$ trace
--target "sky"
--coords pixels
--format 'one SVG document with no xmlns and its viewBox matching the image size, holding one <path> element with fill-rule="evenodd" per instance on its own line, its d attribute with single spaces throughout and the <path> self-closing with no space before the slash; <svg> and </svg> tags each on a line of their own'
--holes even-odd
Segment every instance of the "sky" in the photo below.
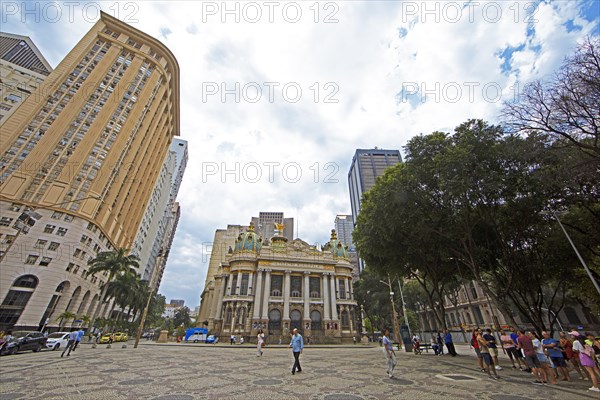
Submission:
<svg viewBox="0 0 600 400">
<path fill-rule="evenodd" d="M 168 301 L 182 298 L 191 310 L 200 303 L 214 232 L 231 224 L 245 225 L 261 211 L 279 211 L 295 219 L 295 236 L 313 244 L 326 244 L 337 214 L 351 214 L 347 176 L 355 149 L 401 149 L 412 136 L 438 131 L 450 132 L 467 119 L 480 118 L 496 124 L 504 101 L 518 101 L 519 91 L 530 81 L 549 78 L 587 35 L 600 35 L 600 0 L 536 1 L 312 1 L 308 2 L 170 1 L 91 1 L 28 2 L 3 0 L 0 4 L 0 30 L 29 36 L 54 68 L 96 21 L 101 10 L 160 40 L 173 52 L 180 66 L 180 138 L 189 141 L 189 159 L 179 195 L 181 217 L 159 291 Z"/>
</svg>

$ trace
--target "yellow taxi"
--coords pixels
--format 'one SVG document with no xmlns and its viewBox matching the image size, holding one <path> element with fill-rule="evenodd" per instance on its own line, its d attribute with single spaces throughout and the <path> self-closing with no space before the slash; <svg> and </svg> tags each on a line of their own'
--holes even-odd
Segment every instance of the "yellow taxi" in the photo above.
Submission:
<svg viewBox="0 0 600 400">
<path fill-rule="evenodd" d="M 128 340 L 128 336 L 127 333 L 122 332 L 118 332 L 114 334 L 114 340 L 117 342 L 126 341 Z"/>
<path fill-rule="evenodd" d="M 111 336 L 115 334 L 112 333 L 106 333 L 100 338 L 99 343 L 100 344 L 106 344 L 111 342 Z"/>
</svg>

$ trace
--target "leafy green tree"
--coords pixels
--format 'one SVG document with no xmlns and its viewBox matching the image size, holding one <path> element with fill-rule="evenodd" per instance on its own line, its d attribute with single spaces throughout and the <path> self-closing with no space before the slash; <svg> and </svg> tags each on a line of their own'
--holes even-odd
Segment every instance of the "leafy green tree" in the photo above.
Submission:
<svg viewBox="0 0 600 400">
<path fill-rule="evenodd" d="M 56 322 L 57 321 L 59 321 L 59 330 L 63 330 L 62 329 L 66 324 L 69 320 L 73 320 L 76 318 L 76 314 L 72 312 L 68 311 L 66 311 L 57 316 Z"/>
<path fill-rule="evenodd" d="M 96 257 L 90 260 L 87 264 L 91 267 L 88 270 L 88 275 L 93 275 L 97 273 L 108 272 L 107 282 L 103 286 L 99 305 L 96 309 L 92 318 L 92 323 L 96 318 L 101 306 L 106 300 L 109 287 L 108 283 L 112 281 L 117 276 L 139 268 L 138 257 L 134 255 L 126 255 L 130 251 L 124 248 L 120 248 L 115 250 L 98 253 Z"/>
<path fill-rule="evenodd" d="M 517 101 L 506 104 L 503 113 L 503 118 L 508 128 L 512 131 L 522 133 L 541 132 L 575 146 L 594 158 L 597 166 L 600 159 L 600 103 L 600 40 L 597 36 L 587 38 L 578 48 L 576 52 L 567 58 L 561 67 L 547 82 L 535 81 L 525 86 Z"/>
<path fill-rule="evenodd" d="M 186 327 L 190 327 L 192 323 L 191 320 L 189 307 L 185 306 L 180 308 L 175 312 L 173 319 L 173 325 L 176 327 L 184 326 Z"/>
</svg>

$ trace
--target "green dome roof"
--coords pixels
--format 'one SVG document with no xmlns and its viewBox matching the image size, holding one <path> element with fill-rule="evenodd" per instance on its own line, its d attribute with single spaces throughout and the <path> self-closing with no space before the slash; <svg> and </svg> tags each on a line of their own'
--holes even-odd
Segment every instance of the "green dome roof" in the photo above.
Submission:
<svg viewBox="0 0 600 400">
<path fill-rule="evenodd" d="M 254 230 L 253 224 L 251 223 L 248 229 L 245 233 L 240 233 L 237 239 L 236 239 L 234 252 L 245 251 L 260 252 L 262 245 L 262 237 L 259 237 Z"/>
<path fill-rule="evenodd" d="M 336 231 L 333 229 L 331 232 L 331 238 L 329 242 L 324 246 L 324 250 L 329 250 L 334 258 L 348 258 L 347 246 L 346 246 L 337 238 Z"/>
</svg>

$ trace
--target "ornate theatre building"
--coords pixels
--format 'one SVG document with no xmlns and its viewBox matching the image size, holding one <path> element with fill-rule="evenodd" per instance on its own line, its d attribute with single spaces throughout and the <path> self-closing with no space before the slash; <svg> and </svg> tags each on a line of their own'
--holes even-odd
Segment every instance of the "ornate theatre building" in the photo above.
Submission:
<svg viewBox="0 0 600 400">
<path fill-rule="evenodd" d="M 358 337 L 357 320 L 357 304 L 353 297 L 352 276 L 352 266 L 348 259 L 347 248 L 337 238 L 334 229 L 328 243 L 320 249 L 299 239 L 290 241 L 279 233 L 266 242 L 255 231 L 252 223 L 245 231 L 241 231 L 226 251 L 221 251 L 224 240 L 215 240 L 211 254 L 211 263 L 214 267 L 209 266 L 205 288 L 202 294 L 198 325 L 208 324 L 209 332 L 218 336 L 220 341 L 228 341 L 231 335 L 242 336 L 247 341 L 255 341 L 258 330 L 262 328 L 271 344 L 287 340 L 295 327 L 312 343 L 332 343 L 351 342 L 353 337 Z M 215 262 L 220 250 L 223 261 Z M 228 235 L 219 236 L 218 231 L 215 239 L 222 239 Z"/>
</svg>

